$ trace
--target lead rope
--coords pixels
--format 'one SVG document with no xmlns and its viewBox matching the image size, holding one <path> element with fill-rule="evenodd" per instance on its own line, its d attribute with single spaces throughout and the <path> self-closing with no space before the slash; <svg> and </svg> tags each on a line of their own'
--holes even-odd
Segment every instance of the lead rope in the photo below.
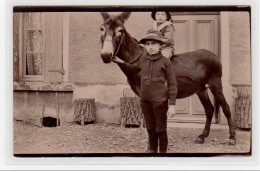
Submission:
<svg viewBox="0 0 260 173">
<path fill-rule="evenodd" d="M 125 34 L 124 32 L 120 40 L 120 42 L 118 46 L 116 52 L 115 50 L 114 56 L 116 56 L 118 52 L 122 42 L 123 38 Z M 115 19 L 123 26 L 125 25 L 119 20 L 119 19 Z M 125 27 L 123 27 L 123 28 L 124 28 Z"/>
<path fill-rule="evenodd" d="M 123 33 L 123 37 L 122 35 L 118 48 L 117 46 L 117 49 L 114 54 L 114 56 L 116 56 L 122 43 L 123 38 L 125 35 L 125 33 Z M 130 64 L 137 60 L 139 57 L 140 59 L 140 57 L 143 53 L 140 54 L 140 55 L 133 60 L 127 63 L 131 63 Z M 125 32 L 124 24 L 120 21 L 120 20 L 116 18 L 116 19 L 123 27 Z"/>
<path fill-rule="evenodd" d="M 114 52 L 114 56 L 116 56 L 118 52 L 122 42 L 123 38 L 125 34 L 123 34 L 120 40 L 120 42 L 117 48 L 115 54 Z"/>
</svg>

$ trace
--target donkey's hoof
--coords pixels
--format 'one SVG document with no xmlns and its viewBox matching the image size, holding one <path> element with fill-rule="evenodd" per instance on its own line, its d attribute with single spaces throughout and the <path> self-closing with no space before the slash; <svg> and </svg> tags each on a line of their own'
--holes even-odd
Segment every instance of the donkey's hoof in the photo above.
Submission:
<svg viewBox="0 0 260 173">
<path fill-rule="evenodd" d="M 229 139 L 229 141 L 228 145 L 236 145 L 236 140 L 234 139 Z"/>
<path fill-rule="evenodd" d="M 195 141 L 195 143 L 202 144 L 204 143 L 204 139 L 198 137 Z"/>
</svg>

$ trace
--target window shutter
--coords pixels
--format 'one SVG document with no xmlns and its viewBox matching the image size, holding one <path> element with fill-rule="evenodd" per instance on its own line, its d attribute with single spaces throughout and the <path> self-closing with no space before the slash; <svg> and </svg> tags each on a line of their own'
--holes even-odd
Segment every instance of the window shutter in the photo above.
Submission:
<svg viewBox="0 0 260 173">
<path fill-rule="evenodd" d="M 19 79 L 19 57 L 20 59 L 19 54 L 19 26 L 20 28 L 19 23 L 20 15 L 18 13 L 14 13 L 13 16 L 13 79 L 14 81 L 18 81 Z"/>
<path fill-rule="evenodd" d="M 62 53 L 63 49 L 62 45 L 63 25 L 63 13 L 46 13 L 46 64 L 45 81 L 53 83 L 58 83 L 62 82 L 63 71 L 62 62 Z"/>
</svg>

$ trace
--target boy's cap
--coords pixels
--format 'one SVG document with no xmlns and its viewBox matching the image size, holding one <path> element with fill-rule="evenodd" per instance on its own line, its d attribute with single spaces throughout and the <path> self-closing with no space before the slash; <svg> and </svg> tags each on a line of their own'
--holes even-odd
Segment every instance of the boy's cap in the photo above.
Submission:
<svg viewBox="0 0 260 173">
<path fill-rule="evenodd" d="M 144 38 L 143 38 L 139 41 L 141 44 L 145 44 L 146 41 L 150 41 L 152 40 L 158 42 L 162 44 L 163 43 L 162 38 L 163 38 L 162 34 L 158 31 L 154 30 L 148 30 Z"/>
</svg>

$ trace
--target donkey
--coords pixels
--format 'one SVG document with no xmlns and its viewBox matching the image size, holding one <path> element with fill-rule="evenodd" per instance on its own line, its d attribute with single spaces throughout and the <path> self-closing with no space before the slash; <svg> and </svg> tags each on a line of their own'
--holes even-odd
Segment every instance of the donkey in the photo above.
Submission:
<svg viewBox="0 0 260 173">
<path fill-rule="evenodd" d="M 194 94 L 195 93 L 197 94 L 206 112 L 206 122 L 203 131 L 196 140 L 196 143 L 204 143 L 205 138 L 209 136 L 212 119 L 214 112 L 214 107 L 209 98 L 206 86 L 207 84 L 214 97 L 216 116 L 219 111 L 219 107 L 221 106 L 228 122 L 230 135 L 229 140 L 229 145 L 235 145 L 236 141 L 235 135 L 236 135 L 231 116 L 230 108 L 223 94 L 221 78 L 222 76 L 222 66 L 216 55 L 207 50 L 201 49 L 196 51 L 173 55 L 171 59 L 175 70 L 178 87 L 177 99 L 185 98 Z M 119 15 L 111 15 L 106 12 L 101 12 L 104 22 L 100 27 L 101 33 L 101 37 L 100 41 L 102 46 L 101 56 L 104 63 L 111 63 L 114 56 L 118 56 L 121 59 L 131 64 L 137 64 L 140 62 L 140 58 L 144 50 L 144 47 L 140 45 L 136 39 L 132 38 L 126 30 L 124 23 L 129 17 L 131 13 L 129 12 L 124 12 Z M 140 97 L 140 75 L 137 73 L 133 74 L 129 74 L 123 67 L 118 64 L 123 73 L 127 76 L 128 83 L 133 91 Z"/>
</svg>

